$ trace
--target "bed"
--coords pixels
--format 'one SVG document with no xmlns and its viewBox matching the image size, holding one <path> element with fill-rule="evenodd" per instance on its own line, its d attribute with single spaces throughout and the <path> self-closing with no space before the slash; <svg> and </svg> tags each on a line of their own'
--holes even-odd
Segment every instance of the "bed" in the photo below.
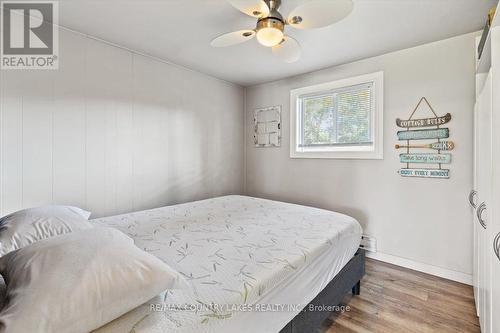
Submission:
<svg viewBox="0 0 500 333">
<path fill-rule="evenodd" d="M 359 281 L 364 273 L 364 257 L 358 250 L 361 237 L 361 228 L 358 222 L 349 216 L 325 210 L 280 202 L 243 196 L 225 196 L 216 198 L 121 215 L 91 220 L 94 225 L 115 227 L 133 238 L 137 246 L 156 256 L 181 273 L 187 281 L 188 287 L 162 293 L 150 301 L 95 331 L 96 333 L 233 332 L 301 332 L 325 317 L 325 311 L 308 311 L 308 304 L 321 304 L 336 305 L 349 289 L 359 293 Z"/>
</svg>

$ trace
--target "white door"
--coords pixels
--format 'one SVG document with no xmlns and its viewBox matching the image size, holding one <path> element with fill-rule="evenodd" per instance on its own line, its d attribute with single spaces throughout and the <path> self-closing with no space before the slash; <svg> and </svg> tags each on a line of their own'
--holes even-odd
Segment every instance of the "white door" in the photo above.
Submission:
<svg viewBox="0 0 500 333">
<path fill-rule="evenodd" d="M 500 239 L 500 145 L 500 63 L 498 59 L 498 54 L 500 54 L 500 29 L 497 27 L 492 29 L 492 51 L 495 57 L 492 56 L 492 69 L 493 73 L 492 78 L 493 85 L 491 90 L 494 92 L 492 97 L 493 103 L 492 139 L 493 169 L 492 196 L 491 207 L 489 217 L 490 240 L 489 251 L 491 258 L 491 288 L 492 302 L 491 307 L 492 315 L 492 333 L 496 333 L 500 332 Z"/>
<path fill-rule="evenodd" d="M 478 120 L 479 102 L 477 102 L 474 108 L 474 147 L 473 170 L 473 187 L 469 195 L 469 202 L 471 209 L 473 212 L 473 261 L 473 280 L 474 296 L 477 314 L 479 317 L 479 307 L 481 300 L 481 296 L 479 292 L 479 231 L 480 225 L 476 221 L 476 209 L 478 204 L 477 199 L 478 177 L 479 141 Z"/>
<path fill-rule="evenodd" d="M 491 260 L 491 313 L 493 314 L 491 319 L 492 333 L 496 333 L 500 332 L 500 131 L 498 130 L 500 125 L 500 114 L 497 112 L 494 116 L 494 128 L 498 129 L 494 133 L 492 142 L 493 148 L 493 166 L 492 199 L 491 213 L 489 215 L 490 241 L 490 245 L 488 246 Z M 499 107 L 496 111 L 500 111 Z"/>
<path fill-rule="evenodd" d="M 476 210 L 476 218 L 480 225 L 478 228 L 478 261 L 479 277 L 478 282 L 479 308 L 481 328 L 483 333 L 491 333 L 491 327 L 491 254 L 490 230 L 488 228 L 488 209 L 491 205 L 492 185 L 492 132 L 491 128 L 492 124 L 492 98 L 491 89 L 492 83 L 491 71 L 486 80 L 482 91 L 479 98 L 478 127 L 479 147 L 478 170 L 478 188 L 477 190 L 478 206 Z"/>
</svg>

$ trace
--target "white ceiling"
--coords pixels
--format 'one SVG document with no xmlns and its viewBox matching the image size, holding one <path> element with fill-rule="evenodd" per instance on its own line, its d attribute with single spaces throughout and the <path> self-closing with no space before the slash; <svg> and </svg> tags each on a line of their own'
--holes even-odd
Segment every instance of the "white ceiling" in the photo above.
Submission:
<svg viewBox="0 0 500 333">
<path fill-rule="evenodd" d="M 245 86 L 278 79 L 418 45 L 482 29 L 487 11 L 498 0 L 354 0 L 354 10 L 346 19 L 329 27 L 313 30 L 297 30 L 287 26 L 287 33 L 298 40 L 303 48 L 301 61 L 291 64 L 283 63 L 272 55 L 270 49 L 260 46 L 255 39 L 246 43 L 226 48 L 211 48 L 210 43 L 211 39 L 223 33 L 241 29 L 253 28 L 256 20 L 239 12 L 224 0 L 60 0 L 60 24 L 67 27 L 204 73 Z M 297 5 L 308 0 L 284 0 L 280 11 L 285 15 Z"/>
</svg>

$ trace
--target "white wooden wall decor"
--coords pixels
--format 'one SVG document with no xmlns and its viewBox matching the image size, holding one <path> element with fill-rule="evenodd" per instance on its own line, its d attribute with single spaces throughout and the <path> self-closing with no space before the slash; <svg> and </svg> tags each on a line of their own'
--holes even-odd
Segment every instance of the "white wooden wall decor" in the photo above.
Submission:
<svg viewBox="0 0 500 333">
<path fill-rule="evenodd" d="M 281 143 L 281 106 L 274 106 L 270 107 L 257 109 L 254 112 L 254 143 L 256 147 L 280 147 Z"/>
<path fill-rule="evenodd" d="M 451 164 L 451 153 L 441 153 L 441 151 L 451 151 L 454 147 L 453 141 L 441 141 L 441 139 L 448 139 L 450 134 L 448 128 L 440 128 L 441 125 L 448 123 L 451 119 L 450 112 L 443 116 L 438 116 L 426 98 L 422 97 L 413 111 L 408 120 L 396 119 L 396 125 L 407 130 L 397 132 L 398 141 L 406 141 L 406 145 L 396 145 L 395 149 L 405 149 L 406 153 L 400 154 L 400 162 L 406 164 L 406 167 L 402 168 L 398 171 L 401 176 L 408 177 L 443 178 L 449 178 L 449 169 L 443 169 L 442 164 Z M 423 101 L 425 102 L 434 116 L 430 118 L 412 119 Z M 410 140 L 437 140 L 436 142 L 432 142 L 421 144 L 412 144 Z M 412 163 L 418 164 L 419 168 L 409 168 Z M 431 152 L 420 153 L 421 149 L 430 149 Z M 430 168 L 421 168 L 422 164 L 430 165 Z M 418 153 L 411 152 L 410 149 L 419 149 Z"/>
</svg>

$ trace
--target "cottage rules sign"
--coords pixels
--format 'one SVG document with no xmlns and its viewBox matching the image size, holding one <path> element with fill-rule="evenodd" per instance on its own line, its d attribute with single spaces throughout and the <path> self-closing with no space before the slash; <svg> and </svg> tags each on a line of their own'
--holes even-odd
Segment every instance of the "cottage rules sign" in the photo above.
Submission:
<svg viewBox="0 0 500 333">
<path fill-rule="evenodd" d="M 452 155 L 448 152 L 454 149 L 455 145 L 453 141 L 444 139 L 448 139 L 450 135 L 450 131 L 448 127 L 441 127 L 449 122 L 452 118 L 451 114 L 447 113 L 443 116 L 438 116 L 428 101 L 426 97 L 422 97 L 408 119 L 396 118 L 396 125 L 400 128 L 406 129 L 397 132 L 398 141 L 406 141 L 406 144 L 396 144 L 395 149 L 404 149 L 407 151 L 399 155 L 400 162 L 406 165 L 398 171 L 402 177 L 437 178 L 448 179 L 450 176 L 450 170 L 442 167 L 444 165 L 449 165 L 452 160 Z M 419 107 L 423 102 L 427 105 L 433 117 L 423 118 L 413 118 Z M 433 140 L 421 143 L 414 143 L 414 140 Z"/>
<path fill-rule="evenodd" d="M 58 1 L 0 1 L 1 15 L 1 40 L 0 69 L 58 69 L 58 36 Z"/>
</svg>

